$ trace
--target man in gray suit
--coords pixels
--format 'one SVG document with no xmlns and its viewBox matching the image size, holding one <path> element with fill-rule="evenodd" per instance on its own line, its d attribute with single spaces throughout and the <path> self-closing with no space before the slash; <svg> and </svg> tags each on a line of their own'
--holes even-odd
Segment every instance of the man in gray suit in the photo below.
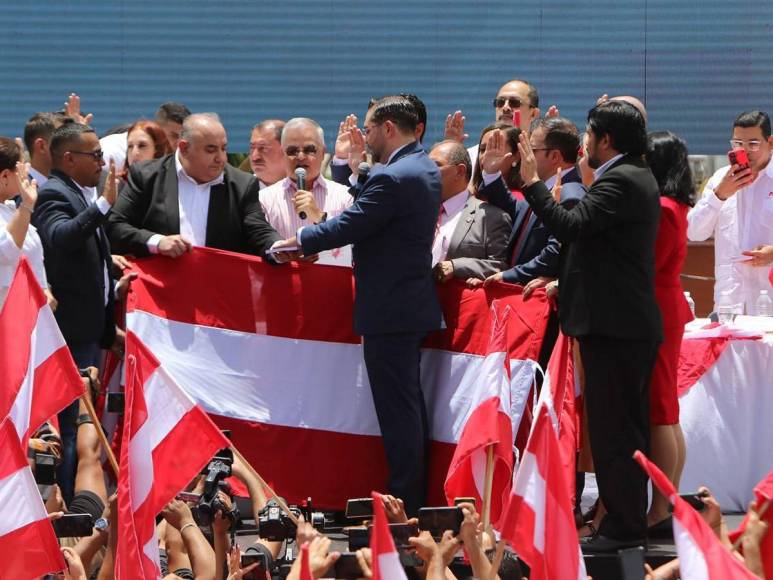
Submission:
<svg viewBox="0 0 773 580">
<path fill-rule="evenodd" d="M 511 226 L 511 219 L 507 213 L 472 196 L 467 189 L 472 171 L 472 164 L 467 150 L 457 141 L 447 140 L 435 145 L 430 152 L 430 157 L 440 170 L 442 184 L 441 203 L 433 248 L 433 272 L 436 280 L 443 282 L 455 278 L 466 280 L 471 278 L 482 279 L 507 267 L 507 244 Z"/>
</svg>

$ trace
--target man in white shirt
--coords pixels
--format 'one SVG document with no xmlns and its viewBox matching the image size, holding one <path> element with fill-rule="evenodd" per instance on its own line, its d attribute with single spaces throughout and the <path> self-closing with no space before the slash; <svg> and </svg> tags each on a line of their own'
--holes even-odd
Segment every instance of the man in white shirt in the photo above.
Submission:
<svg viewBox="0 0 773 580">
<path fill-rule="evenodd" d="M 29 171 L 29 178 L 35 180 L 38 188 L 42 188 L 48 179 L 52 168 L 52 162 L 50 150 L 50 143 L 53 133 L 62 123 L 65 117 L 57 113 L 43 112 L 37 112 L 27 122 L 24 129 L 24 143 L 29 155 L 30 164 Z"/>
<path fill-rule="evenodd" d="M 281 144 L 281 138 L 285 122 L 277 119 L 269 119 L 256 124 L 251 132 L 250 143 L 249 163 L 253 173 L 258 178 L 261 190 L 279 181 L 285 177 L 285 159 Z"/>
<path fill-rule="evenodd" d="M 769 289 L 767 269 L 758 264 L 749 253 L 773 243 L 773 174 L 771 122 L 767 112 L 751 111 L 740 114 L 734 121 L 730 144 L 732 148 L 743 148 L 747 154 L 750 166 L 746 170 L 738 165 L 721 167 L 709 180 L 701 198 L 688 215 L 688 239 L 701 242 L 714 235 L 715 245 L 715 281 L 714 296 L 716 308 L 723 293 L 728 292 L 730 303 L 739 308 L 743 305 L 747 314 L 755 314 L 755 303 L 761 290 Z"/>
<path fill-rule="evenodd" d="M 267 220 L 284 238 L 291 238 L 300 227 L 315 224 L 337 215 L 350 206 L 353 200 L 347 187 L 323 177 L 320 172 L 325 153 L 324 134 L 319 124 L 309 118 L 294 118 L 287 122 L 282 132 L 281 140 L 285 178 L 260 191 L 260 201 Z M 324 252 L 320 256 L 320 263 L 334 263 L 340 265 L 351 265 L 351 249 L 347 246 Z M 306 190 L 298 190 L 295 172 L 298 167 L 306 170 Z M 301 211 L 306 216 L 301 218 Z"/>
<path fill-rule="evenodd" d="M 502 210 L 470 195 L 468 185 L 472 170 L 472 163 L 463 145 L 453 140 L 446 140 L 434 146 L 429 155 L 439 168 L 442 184 L 440 209 L 432 251 L 434 276 L 437 281 L 444 282 L 454 278 L 465 280 L 471 278 L 482 279 L 506 267 L 507 243 L 511 228 L 511 218 Z"/>
</svg>

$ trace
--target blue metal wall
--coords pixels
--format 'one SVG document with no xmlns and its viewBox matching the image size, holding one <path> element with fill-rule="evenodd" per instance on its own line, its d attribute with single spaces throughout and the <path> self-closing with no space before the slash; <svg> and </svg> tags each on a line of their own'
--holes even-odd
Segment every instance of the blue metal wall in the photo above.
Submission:
<svg viewBox="0 0 773 580">
<path fill-rule="evenodd" d="M 180 100 L 196 111 L 218 111 L 225 122 L 233 151 L 246 151 L 250 127 L 260 118 L 305 115 L 321 121 L 331 147 L 339 121 L 350 111 L 362 115 L 369 97 L 392 92 L 416 92 L 431 111 L 427 142 L 441 138 L 445 114 L 459 108 L 466 113 L 471 141 L 493 117 L 490 101 L 502 82 L 518 76 L 538 85 L 544 105 L 556 104 L 582 128 L 586 112 L 600 93 L 640 95 L 647 103 L 652 129 L 668 128 L 686 137 L 693 153 L 718 154 L 726 152 L 731 120 L 739 111 L 758 107 L 773 112 L 773 1 L 683 0 L 482 1 L 396 0 L 380 3 L 351 0 L 279 2 L 271 1 L 134 0 L 128 1 L 40 0 L 6 4 L 0 17 L 3 63 L 3 104 L 0 108 L 0 135 L 18 135 L 32 112 L 59 108 L 70 90 L 79 93 L 99 132 L 141 116 L 151 116 L 161 101 Z"/>
</svg>

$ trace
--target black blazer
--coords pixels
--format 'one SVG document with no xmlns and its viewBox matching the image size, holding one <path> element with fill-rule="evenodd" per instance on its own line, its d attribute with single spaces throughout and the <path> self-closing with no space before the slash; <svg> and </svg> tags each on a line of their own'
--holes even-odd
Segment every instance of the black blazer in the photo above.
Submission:
<svg viewBox="0 0 773 580">
<path fill-rule="evenodd" d="M 508 260 L 513 266 L 503 271 L 503 281 L 510 283 L 524 285 L 535 278 L 542 276 L 553 278 L 559 276 L 560 244 L 536 214 L 528 212 L 529 202 L 516 200 L 512 195 L 501 178 L 480 189 L 481 196 L 487 198 L 489 202 L 510 213 L 513 223 L 507 249 Z M 587 192 L 575 167 L 562 178 L 562 190 L 561 205 L 570 210 Z M 524 242 L 519 249 L 515 247 L 521 232 L 522 226 L 526 228 Z M 524 226 L 524 222 L 528 214 L 528 221 Z"/>
<path fill-rule="evenodd" d="M 162 158 L 134 165 L 130 168 L 127 186 L 123 189 L 110 214 L 107 227 L 113 250 L 120 254 L 130 254 L 138 257 L 148 255 L 147 242 L 153 234 L 169 235 L 180 234 L 178 184 L 174 153 Z M 226 165 L 223 183 L 211 187 L 206 234 L 206 246 L 229 251 L 265 256 L 265 252 L 280 236 L 267 222 L 259 201 L 259 182 L 254 176 Z"/>
<path fill-rule="evenodd" d="M 115 338 L 114 297 L 112 282 L 108 280 L 108 301 L 105 305 L 105 267 L 110 272 L 112 263 L 107 235 L 103 226 L 107 219 L 95 204 L 88 204 L 76 183 L 63 173 L 55 170 L 39 192 L 32 223 L 37 229 L 43 244 L 46 274 L 58 303 L 55 316 L 67 344 L 81 344 L 98 342 L 104 347 L 111 346 Z"/>
<path fill-rule="evenodd" d="M 534 211 L 565 248 L 565 258 L 562 262 L 559 278 L 559 318 L 564 333 L 570 336 L 600 335 L 625 339 L 662 340 L 661 318 L 654 291 L 654 249 L 660 218 L 659 186 L 645 161 L 639 157 L 627 155 L 616 162 L 594 182 L 585 197 L 570 210 L 556 203 L 542 181 L 524 189 L 525 196 Z"/>
<path fill-rule="evenodd" d="M 432 258 L 431 252 L 440 203 L 441 183 L 438 168 L 416 142 L 401 149 L 387 166 L 374 167 L 355 202 L 338 216 L 317 225 L 303 228 L 300 240 L 304 254 L 308 255 L 353 243 L 354 276 L 356 285 L 354 324 L 357 333 L 363 335 L 438 330 L 442 324 L 442 313 L 431 274 Z"/>
</svg>

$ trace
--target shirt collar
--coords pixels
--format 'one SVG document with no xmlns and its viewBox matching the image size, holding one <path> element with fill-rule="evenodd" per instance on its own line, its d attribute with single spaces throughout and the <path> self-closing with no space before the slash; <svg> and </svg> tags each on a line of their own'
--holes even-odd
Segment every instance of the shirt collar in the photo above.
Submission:
<svg viewBox="0 0 773 580">
<path fill-rule="evenodd" d="M 623 157 L 623 153 L 617 155 L 610 159 L 594 171 L 594 179 L 598 179 L 608 170 L 610 166 L 618 160 Z"/>
<path fill-rule="evenodd" d="M 544 182 L 547 188 L 550 189 L 554 186 L 556 179 L 555 173 Z M 561 171 L 561 177 L 564 177 L 575 168 L 571 166 Z"/>
<path fill-rule="evenodd" d="M 466 203 L 470 193 L 465 189 L 443 202 L 442 204 L 447 216 L 452 216 L 461 211 Z"/>
<path fill-rule="evenodd" d="M 29 166 L 29 175 L 30 179 L 34 179 L 36 182 L 39 188 L 43 186 L 48 179 L 48 177 L 44 175 L 31 166 Z"/>
<path fill-rule="evenodd" d="M 413 145 L 416 142 L 414 141 L 411 142 L 397 149 L 391 153 L 385 165 L 388 165 L 397 154 L 401 151 L 408 147 Z"/>
<path fill-rule="evenodd" d="M 182 177 L 199 187 L 204 188 L 223 183 L 224 179 L 224 172 L 221 172 L 219 176 L 207 183 L 199 183 L 186 173 L 181 163 L 179 155 L 179 148 L 175 153 L 175 162 L 178 179 Z"/>
</svg>

